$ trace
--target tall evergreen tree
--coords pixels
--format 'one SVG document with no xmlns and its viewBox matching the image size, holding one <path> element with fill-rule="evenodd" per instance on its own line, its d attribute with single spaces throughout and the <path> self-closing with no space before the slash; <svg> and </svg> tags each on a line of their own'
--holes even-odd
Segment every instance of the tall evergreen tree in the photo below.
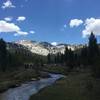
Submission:
<svg viewBox="0 0 100 100">
<path fill-rule="evenodd" d="M 69 52 L 68 47 L 65 48 L 64 59 L 64 61 L 67 65 L 68 62 L 68 58 L 69 60 L 68 56 Z"/>
<path fill-rule="evenodd" d="M 89 42 L 88 46 L 89 44 L 88 49 L 89 53 L 88 51 L 89 57 L 89 61 L 92 65 L 94 62 L 95 57 L 97 57 L 99 53 L 99 48 L 97 42 L 97 40 L 94 34 L 92 33 L 94 32 L 92 32 L 89 38 Z"/>
<path fill-rule="evenodd" d="M 50 52 L 47 56 L 47 63 L 50 64 L 51 62 L 51 57 Z"/>
<path fill-rule="evenodd" d="M 89 62 L 92 67 L 92 71 L 93 73 L 96 77 L 100 77 L 100 60 L 99 62 L 100 57 L 99 48 L 97 42 L 97 40 L 94 34 L 92 32 L 89 39 L 89 48 L 88 46 L 89 52 Z"/>
<path fill-rule="evenodd" d="M 7 56 L 6 43 L 3 39 L 0 39 L 0 66 L 1 70 L 5 71 L 6 69 L 6 68 L 7 64 L 6 66 L 7 60 Z"/>
</svg>

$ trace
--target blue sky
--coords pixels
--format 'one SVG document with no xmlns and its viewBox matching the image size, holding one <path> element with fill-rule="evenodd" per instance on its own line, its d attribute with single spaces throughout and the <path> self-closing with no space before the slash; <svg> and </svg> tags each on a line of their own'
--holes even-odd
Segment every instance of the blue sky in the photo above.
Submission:
<svg viewBox="0 0 100 100">
<path fill-rule="evenodd" d="M 62 43 L 78 44 L 87 42 L 87 38 L 91 31 L 93 31 L 95 35 L 99 36 L 98 37 L 99 42 L 100 41 L 99 37 L 100 33 L 100 8 L 100 0 L 0 0 L 0 38 L 4 38 L 7 41 L 16 41 L 21 39 L 25 39 L 39 41 L 55 42 Z"/>
</svg>

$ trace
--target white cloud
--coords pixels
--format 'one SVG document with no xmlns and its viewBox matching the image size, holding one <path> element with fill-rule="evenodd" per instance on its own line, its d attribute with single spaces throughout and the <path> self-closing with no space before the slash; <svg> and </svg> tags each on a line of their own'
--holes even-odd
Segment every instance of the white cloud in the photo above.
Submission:
<svg viewBox="0 0 100 100">
<path fill-rule="evenodd" d="M 18 31 L 18 32 L 13 35 L 15 36 L 24 35 L 28 35 L 28 32 Z"/>
<path fill-rule="evenodd" d="M 25 32 L 21 31 L 20 27 L 16 25 L 13 23 L 9 23 L 3 20 L 0 20 L 0 32 L 3 33 L 16 33 L 14 35 L 18 36 L 19 35 L 28 35 L 28 32 Z"/>
<path fill-rule="evenodd" d="M 54 46 L 58 45 L 57 44 L 57 42 L 52 42 L 51 44 Z"/>
<path fill-rule="evenodd" d="M 30 33 L 33 34 L 36 32 L 32 30 L 31 29 Z"/>
<path fill-rule="evenodd" d="M 6 0 L 8 1 L 4 2 L 1 8 L 5 9 L 6 8 L 15 8 L 16 6 L 12 4 L 11 0 Z"/>
<path fill-rule="evenodd" d="M 84 22 L 80 19 L 72 19 L 69 24 L 71 28 L 76 27 L 77 27 L 83 23 Z"/>
<path fill-rule="evenodd" d="M 0 20 L 0 32 L 15 32 L 20 30 L 20 28 L 16 25 L 13 23 L 9 23 L 3 20 Z"/>
<path fill-rule="evenodd" d="M 7 21 L 12 21 L 13 18 L 11 17 L 5 17 L 4 20 Z"/>
<path fill-rule="evenodd" d="M 24 16 L 19 16 L 17 19 L 17 21 L 22 21 L 26 20 L 26 17 Z"/>
<path fill-rule="evenodd" d="M 100 19 L 90 18 L 89 18 L 85 20 L 85 24 L 83 25 L 85 25 L 85 29 L 82 31 L 83 37 L 85 37 L 91 34 L 92 31 L 95 35 L 100 35 Z"/>
</svg>

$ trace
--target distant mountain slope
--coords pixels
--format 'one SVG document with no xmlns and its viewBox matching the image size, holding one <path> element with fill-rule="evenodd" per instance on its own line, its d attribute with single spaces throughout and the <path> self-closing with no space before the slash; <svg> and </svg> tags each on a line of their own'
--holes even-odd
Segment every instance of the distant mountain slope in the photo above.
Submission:
<svg viewBox="0 0 100 100">
<path fill-rule="evenodd" d="M 74 50 L 84 47 L 82 46 L 84 45 L 71 45 L 63 44 L 59 44 L 55 46 L 50 43 L 46 42 L 40 42 L 25 40 L 21 40 L 14 43 L 18 44 L 16 45 L 21 45 L 26 48 L 33 53 L 35 53 L 41 55 L 47 56 L 49 53 L 54 54 L 58 53 L 59 52 L 64 53 L 66 45 L 69 49 Z"/>
</svg>

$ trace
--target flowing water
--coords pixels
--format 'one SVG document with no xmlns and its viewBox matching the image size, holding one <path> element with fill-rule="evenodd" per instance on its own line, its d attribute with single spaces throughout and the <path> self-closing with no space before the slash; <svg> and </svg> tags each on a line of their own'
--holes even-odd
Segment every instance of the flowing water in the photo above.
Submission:
<svg viewBox="0 0 100 100">
<path fill-rule="evenodd" d="M 42 89 L 50 85 L 51 85 L 57 80 L 65 76 L 58 74 L 50 74 L 51 77 L 50 78 L 42 79 L 41 79 L 37 81 L 32 81 L 25 84 L 23 84 L 19 87 L 14 88 L 10 89 L 2 94 L 1 93 L 0 100 L 29 100 L 29 99 L 32 94 L 36 94 L 38 92 Z"/>
</svg>

